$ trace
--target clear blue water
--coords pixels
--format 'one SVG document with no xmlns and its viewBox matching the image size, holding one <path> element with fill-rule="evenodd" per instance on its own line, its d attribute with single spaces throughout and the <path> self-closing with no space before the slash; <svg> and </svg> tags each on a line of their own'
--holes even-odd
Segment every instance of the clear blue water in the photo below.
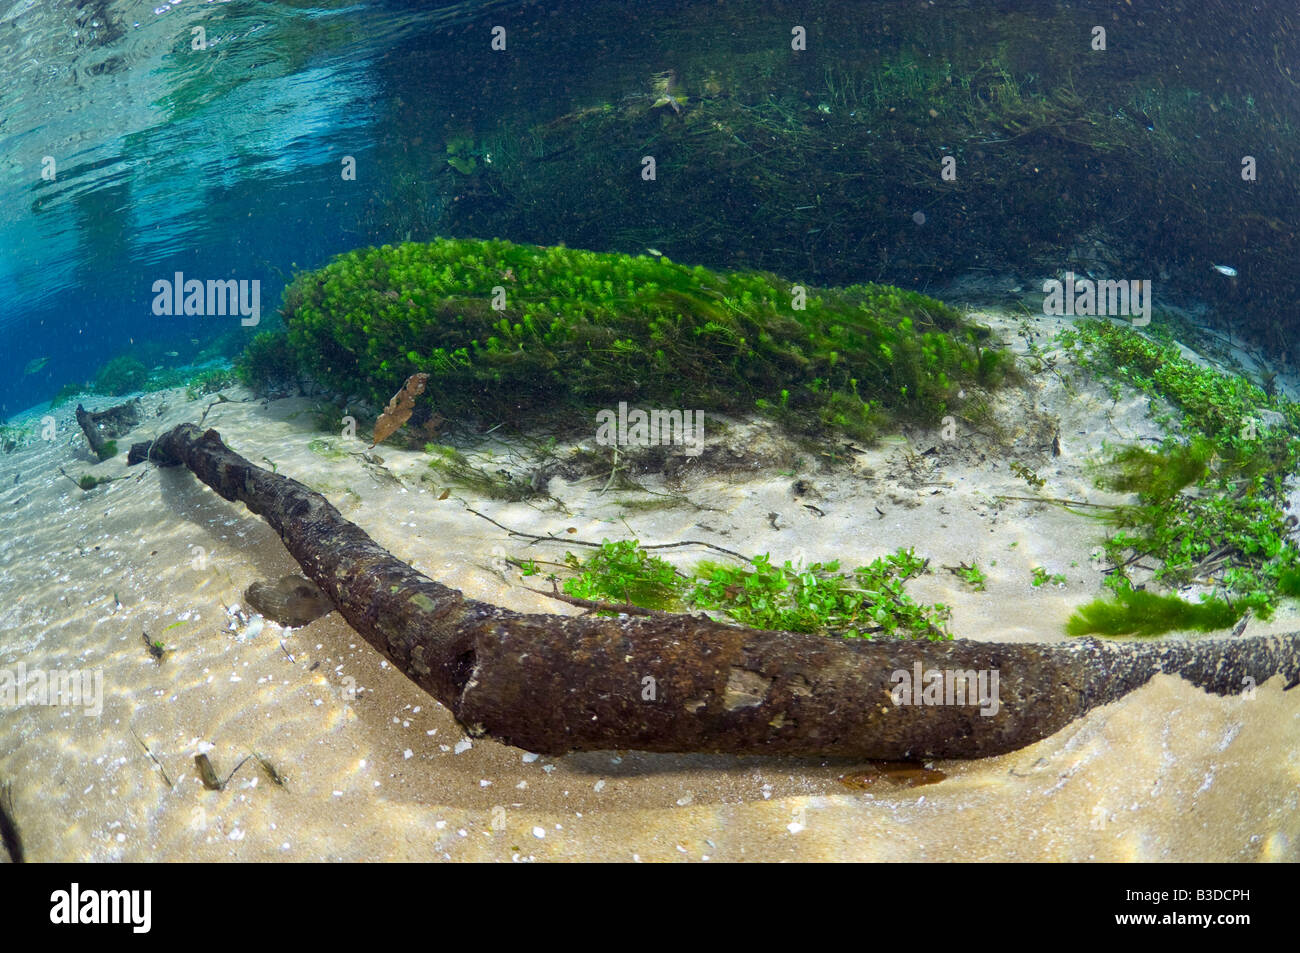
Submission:
<svg viewBox="0 0 1300 953">
<path fill-rule="evenodd" d="M 963 302 L 992 298 L 1020 354 L 1034 337 L 1014 323 L 1040 306 L 1042 280 L 1065 274 L 1154 282 L 1156 301 L 1236 336 L 1258 359 L 1243 374 L 1292 369 L 1300 289 L 1300 19 L 1293 1 L 881 0 L 873 3 L 301 0 L 0 0 L 0 423 L 91 381 L 110 359 L 127 356 L 162 374 L 230 360 L 274 314 L 287 281 L 351 248 L 452 235 L 658 255 L 711 268 L 762 268 L 816 285 L 883 281 Z M 321 802 L 308 818 L 292 801 L 259 801 L 264 818 L 292 815 L 293 859 L 426 857 L 431 796 L 447 800 L 452 822 L 434 856 L 450 856 L 459 824 L 485 830 L 499 791 L 543 790 L 553 768 L 485 743 L 462 761 L 451 716 L 378 662 L 341 622 L 317 643 L 385 686 L 358 728 L 346 729 L 342 702 L 321 719 L 314 664 L 293 669 L 298 695 L 270 677 L 213 683 L 206 651 L 239 666 L 242 641 L 190 638 L 169 669 L 154 668 L 140 642 L 191 617 L 211 631 L 251 579 L 288 570 L 279 538 L 241 509 L 238 519 L 189 477 L 117 483 L 93 497 L 64 483 L 97 464 L 70 425 L 57 446 L 34 437 L 29 414 L 23 447 L 0 442 L 4 487 L 0 648 L 66 666 L 107 655 L 112 728 L 46 730 L 53 722 L 10 712 L 12 745 L 0 744 L 41 858 L 239 857 L 177 798 L 165 801 L 126 728 L 133 716 L 173 765 L 190 765 L 200 735 L 220 741 L 222 758 L 262 729 Z M 1058 734 L 1034 761 L 976 764 L 949 811 L 843 797 L 837 769 L 771 770 L 778 796 L 840 794 L 838 822 L 805 858 L 892 856 L 899 819 L 915 826 L 911 859 L 931 860 L 968 838 L 1019 842 L 1003 857 L 1295 859 L 1294 695 L 1270 688 L 1260 703 L 1214 700 L 1179 683 L 1125 703 L 1111 729 L 1100 714 L 1074 735 Z M 802 517 L 806 541 L 851 553 L 885 535 L 945 535 L 949 514 L 911 521 L 882 463 L 880 492 L 858 471 L 814 507 L 766 472 L 768 496 L 716 485 L 717 503 L 658 524 L 660 539 L 735 531 L 755 548 L 799 538 L 772 519 L 780 506 Z M 1101 591 L 1080 524 L 1003 517 L 982 492 L 1031 492 L 1001 471 L 972 493 L 986 550 L 953 549 L 945 559 L 1002 561 L 1002 595 L 970 612 L 984 638 L 1059 638 L 1065 602 L 1086 592 L 1030 588 L 1030 554 Z M 358 471 L 329 490 L 434 571 L 494 598 L 498 539 L 473 520 L 453 524 L 448 489 L 409 485 L 431 500 L 418 514 Z M 632 757 L 621 769 L 637 786 L 620 807 L 672 811 L 692 803 L 763 810 L 773 786 L 746 764 Z M 676 854 L 652 817 L 643 832 L 597 799 L 617 759 L 563 762 L 542 801 L 556 851 L 577 791 L 591 792 L 584 842 Z M 238 316 L 156 315 L 154 284 L 174 277 L 260 282 L 261 327 L 243 327 Z M 252 401 L 222 408 L 250 455 L 286 453 L 284 472 L 324 475 L 324 439 L 288 446 L 289 412 Z M 1087 412 L 1055 393 L 1067 456 L 1116 422 L 1137 433 L 1146 398 L 1107 403 L 1097 389 Z M 805 815 L 715 821 L 700 814 L 691 830 L 697 854 L 723 832 L 750 831 L 756 854 Z M 336 831 L 335 786 L 355 783 L 353 807 L 385 841 L 372 847 Z M 513 515 L 566 540 L 580 516 L 520 509 Z M 1142 797 L 1140 817 L 1118 837 L 1089 823 Z M 1050 428 L 1035 445 L 1021 428 L 1023 459 L 1056 468 Z M 612 497 L 592 502 L 581 536 L 605 533 Z M 1006 462 L 1000 446 L 960 471 L 982 478 Z M 890 531 L 861 528 L 878 501 L 890 510 Z M 660 179 L 647 187 L 639 172 L 646 153 L 659 158 Z M 190 568 L 199 543 L 226 576 Z M 810 522 L 823 506 L 842 520 L 836 533 Z M 1090 493 L 1078 473 L 1048 492 Z M 424 708 L 412 741 L 393 725 Z M 131 836 L 116 833 L 118 782 Z M 518 842 L 541 850 L 531 819 Z M 492 49 L 493 28 L 506 28 L 507 49 Z M 454 536 L 463 565 L 443 559 Z M 358 751 L 377 773 L 361 780 Z M 329 731 L 336 747 L 313 762 Z M 950 154 L 958 179 L 939 178 Z M 285 665 L 275 647 L 261 662 Z"/>
<path fill-rule="evenodd" d="M 192 277 L 260 280 L 265 312 L 273 313 L 286 278 L 296 266 L 315 266 L 341 250 L 389 238 L 382 226 L 365 233 L 358 220 L 385 177 L 376 159 L 391 142 L 390 118 L 402 84 L 440 80 L 405 73 L 409 52 L 471 22 L 471 17 L 521 4 L 259 3 L 40 3 L 11 3 L 0 15 L 0 157 L 0 348 L 15 371 L 0 376 L 0 417 L 31 406 L 66 383 L 89 379 L 108 357 L 140 350 L 150 366 L 192 358 L 231 326 L 203 318 L 159 318 L 151 313 L 152 283 L 179 271 Z M 344 155 L 355 157 L 360 169 L 356 182 L 344 182 L 338 171 Z M 207 50 L 191 50 L 196 26 L 206 29 Z M 50 358 L 39 371 L 23 374 L 30 361 Z"/>
<path fill-rule="evenodd" d="M 1284 350 L 1296 295 L 1294 149 L 1297 47 L 1287 3 L 1169 3 L 1156 10 L 1116 9 L 1112 3 L 1035 0 L 943 3 L 777 4 L 441 2 L 12 2 L 0 14 L 0 347 L 11 373 L 0 376 L 0 416 L 13 415 L 92 375 L 109 357 L 134 352 L 147 366 L 186 364 L 223 337 L 226 356 L 239 349 L 228 322 L 153 316 L 151 283 L 179 271 L 193 277 L 258 279 L 270 314 L 289 275 L 348 248 L 443 233 L 635 251 L 650 243 L 680 259 L 715 266 L 758 265 L 832 284 L 874 278 L 936 291 L 957 275 L 988 269 L 1043 274 L 1077 262 L 1099 215 L 1124 276 L 1160 277 L 1166 300 L 1193 298 L 1256 330 L 1276 353 Z M 799 168 L 780 170 L 793 140 L 746 141 L 754 155 L 740 159 L 711 144 L 684 159 L 677 204 L 628 206 L 614 180 L 556 184 L 552 194 L 570 213 L 541 209 L 537 193 L 501 188 L 482 162 L 469 183 L 447 170 L 446 143 L 468 134 L 481 154 L 490 135 L 518 142 L 546 123 L 603 103 L 621 108 L 648 92 L 652 76 L 671 70 L 688 103 L 778 101 L 809 136 L 833 138 L 871 111 L 837 98 L 832 79 L 861 62 L 863 86 L 889 69 L 920 74 L 948 62 L 948 83 L 967 83 L 987 101 L 1000 95 L 989 73 L 1005 70 L 1026 97 L 1072 89 L 1095 115 L 1129 127 L 985 131 L 963 143 L 932 143 L 911 134 L 930 120 L 915 101 L 880 119 L 879 150 L 907 142 L 892 178 L 846 165 L 820 177 Z M 916 183 L 937 147 L 956 150 L 964 169 L 1002 162 L 983 192 L 936 195 Z M 809 48 L 796 56 L 787 51 L 792 23 L 807 25 Z M 1243 188 L 1236 167 L 1247 152 L 1260 163 L 1257 180 Z M 507 51 L 490 49 L 492 26 L 509 27 Z M 1105 52 L 1090 48 L 1097 24 L 1110 30 Z M 355 182 L 339 176 L 344 155 L 358 162 Z M 568 146 L 598 154 L 605 143 L 577 138 Z M 763 174 L 743 179 L 733 167 L 744 161 Z M 1241 280 L 1224 280 L 1215 263 L 1237 268 Z M 780 192 L 806 179 L 811 195 Z M 192 50 L 197 27 L 205 30 L 206 49 Z"/>
</svg>

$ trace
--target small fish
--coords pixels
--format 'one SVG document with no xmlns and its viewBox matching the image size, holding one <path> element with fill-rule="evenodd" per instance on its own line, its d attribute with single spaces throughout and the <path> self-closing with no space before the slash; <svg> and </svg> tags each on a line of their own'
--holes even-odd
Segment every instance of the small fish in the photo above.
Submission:
<svg viewBox="0 0 1300 953">
<path fill-rule="evenodd" d="M 26 364 L 24 371 L 24 376 L 35 374 L 45 367 L 51 359 L 50 357 L 34 358 Z"/>
<path fill-rule="evenodd" d="M 646 247 L 645 251 L 655 258 L 663 257 L 663 253 L 659 250 L 655 248 L 650 247 Z"/>
<path fill-rule="evenodd" d="M 175 351 L 169 351 L 164 353 L 164 356 L 171 358 L 175 358 L 179 356 L 179 352 Z"/>
<path fill-rule="evenodd" d="M 1238 273 L 1236 269 L 1230 266 L 1219 264 L 1214 264 L 1213 266 L 1214 270 L 1223 275 L 1229 277 L 1236 277 Z"/>
</svg>

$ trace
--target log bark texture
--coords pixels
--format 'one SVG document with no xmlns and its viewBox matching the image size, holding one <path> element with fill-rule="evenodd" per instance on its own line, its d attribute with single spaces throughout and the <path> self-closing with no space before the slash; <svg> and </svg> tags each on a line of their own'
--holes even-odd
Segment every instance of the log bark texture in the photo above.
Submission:
<svg viewBox="0 0 1300 953">
<path fill-rule="evenodd" d="M 80 403 L 75 410 L 75 417 L 93 452 L 102 460 L 107 442 L 123 435 L 139 422 L 139 397 L 134 400 L 100 412 L 86 411 Z"/>
<path fill-rule="evenodd" d="M 354 629 L 395 666 L 452 712 L 467 733 L 546 754 L 605 749 L 839 756 L 867 759 L 974 758 L 1005 753 L 1046 737 L 1092 709 L 1118 699 L 1160 673 L 1176 674 L 1212 693 L 1232 694 L 1281 674 L 1289 687 L 1300 680 L 1300 633 L 1263 637 L 1119 643 L 1086 639 L 1057 644 L 1014 644 L 971 641 L 867 641 L 746 629 L 687 615 L 626 618 L 521 614 L 472 599 L 421 574 L 383 549 L 321 496 L 298 482 L 254 465 L 226 447 L 217 432 L 182 423 L 149 446 L 134 446 L 131 459 L 186 467 L 227 500 L 242 502 L 272 525 L 305 574 L 319 585 Z M 971 697 L 964 704 L 894 704 L 893 691 L 902 672 L 911 681 L 932 671 L 997 673 L 996 706 Z"/>
</svg>

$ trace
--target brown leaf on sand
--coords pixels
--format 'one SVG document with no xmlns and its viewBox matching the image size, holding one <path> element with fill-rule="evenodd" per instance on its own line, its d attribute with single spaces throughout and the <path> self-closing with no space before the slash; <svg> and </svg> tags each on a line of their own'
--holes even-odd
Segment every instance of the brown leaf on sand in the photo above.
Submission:
<svg viewBox="0 0 1300 953">
<path fill-rule="evenodd" d="M 388 403 L 376 424 L 371 448 L 386 439 L 407 422 L 413 411 L 415 398 L 424 392 L 429 377 L 428 373 L 417 373 L 409 377 L 401 388 Z"/>
</svg>

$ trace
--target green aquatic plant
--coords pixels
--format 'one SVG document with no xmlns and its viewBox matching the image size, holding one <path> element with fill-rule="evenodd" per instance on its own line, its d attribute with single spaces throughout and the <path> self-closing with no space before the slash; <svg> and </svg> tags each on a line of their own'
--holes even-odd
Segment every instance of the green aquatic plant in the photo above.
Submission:
<svg viewBox="0 0 1300 953">
<path fill-rule="evenodd" d="M 968 567 L 964 562 L 954 572 L 975 591 L 986 591 L 987 579 L 985 574 L 979 567 L 977 562 L 973 562 Z"/>
<path fill-rule="evenodd" d="M 996 386 L 1012 368 L 1001 352 L 985 346 L 989 332 L 966 323 L 957 311 L 917 293 L 875 284 L 829 289 L 803 288 L 771 275 L 682 266 L 662 256 L 632 256 L 489 241 L 444 239 L 348 252 L 316 272 L 299 274 L 284 295 L 289 348 L 309 374 L 341 393 L 362 394 L 379 406 L 413 373 L 429 373 L 428 404 L 450 421 L 532 422 L 570 431 L 592 427 L 593 411 L 626 402 L 731 413 L 757 409 L 809 434 L 842 433 L 865 441 L 898 417 L 934 423 L 961 403 L 961 390 Z"/>
<path fill-rule="evenodd" d="M 704 562 L 696 571 L 700 578 L 690 598 L 694 607 L 720 610 L 735 621 L 758 628 L 806 632 L 833 632 L 848 638 L 899 637 L 928 638 L 934 640 L 952 638 L 944 625 L 949 611 L 943 604 L 923 605 L 912 600 L 904 590 L 905 582 L 927 571 L 928 560 L 918 559 L 912 550 L 900 550 L 846 573 L 840 573 L 838 560 L 795 568 L 788 560 L 781 566 L 774 566 L 767 555 L 754 557 L 745 568 Z"/>
<path fill-rule="evenodd" d="M 1300 556 L 1286 508 L 1287 482 L 1300 468 L 1300 406 L 1264 391 L 1244 378 L 1185 359 L 1172 340 L 1159 340 L 1110 322 L 1087 321 L 1060 335 L 1060 341 L 1085 366 L 1101 376 L 1146 393 L 1172 433 L 1155 448 L 1115 447 L 1093 470 L 1100 488 L 1135 494 L 1138 502 L 1096 509 L 1094 516 L 1116 529 L 1102 547 L 1110 565 L 1106 586 L 1124 600 L 1132 590 L 1127 568 L 1142 558 L 1156 561 L 1154 582 L 1169 587 L 1206 582 L 1231 595 L 1237 610 L 1249 609 L 1268 619 L 1281 597 L 1296 595 Z"/>
<path fill-rule="evenodd" d="M 1012 461 L 1009 466 L 1013 473 L 1025 480 L 1026 483 L 1033 488 L 1040 489 L 1044 486 L 1046 481 L 1042 478 L 1038 476 L 1037 472 L 1029 467 L 1017 461 Z"/>
<path fill-rule="evenodd" d="M 194 400 L 221 390 L 235 383 L 236 377 L 232 371 L 224 368 L 212 368 L 193 375 L 186 381 L 186 395 L 188 399 Z"/>
<path fill-rule="evenodd" d="M 563 591 L 574 597 L 604 602 L 632 604 L 641 607 L 667 611 L 679 608 L 682 595 L 682 585 L 678 574 L 670 563 L 647 552 L 634 540 L 604 541 L 595 554 L 582 561 L 572 553 L 566 553 L 565 565 L 579 574 L 563 582 Z"/>
<path fill-rule="evenodd" d="M 0 423 L 0 450 L 6 453 L 12 452 L 34 435 L 34 427 L 32 423 L 21 425 Z"/>
<path fill-rule="evenodd" d="M 952 638 L 945 625 L 950 610 L 943 604 L 917 604 L 905 591 L 906 582 L 928 570 L 928 562 L 909 549 L 889 554 L 845 574 L 837 561 L 797 566 L 788 561 L 776 566 L 766 553 L 738 565 L 702 561 L 690 576 L 679 572 L 665 560 L 646 551 L 635 539 L 612 542 L 606 539 L 596 553 L 584 561 L 567 552 L 564 566 L 576 575 L 564 580 L 563 591 L 572 597 L 610 604 L 609 613 L 626 604 L 669 611 L 701 610 L 718 613 L 738 623 L 760 629 L 833 634 L 849 638 Z M 536 563 L 526 564 L 526 574 L 536 574 Z"/>
<path fill-rule="evenodd" d="M 1099 465 L 1094 467 L 1094 480 L 1099 487 L 1117 492 L 1136 493 L 1149 501 L 1168 501 L 1205 476 L 1214 453 L 1213 442 L 1200 437 L 1187 445 L 1172 441 L 1162 444 L 1158 452 L 1138 446 L 1127 446 L 1117 449 Z"/>
<path fill-rule="evenodd" d="M 1058 335 L 1059 344 L 1075 355 L 1081 365 L 1099 376 L 1113 378 L 1155 398 L 1167 401 L 1180 411 L 1179 429 L 1188 434 L 1198 434 L 1215 440 L 1249 432 L 1254 419 L 1257 431 L 1264 429 L 1258 418 L 1261 407 L 1282 411 L 1293 429 L 1300 421 L 1300 407 L 1266 393 L 1245 377 L 1227 374 L 1185 358 L 1173 341 L 1160 341 L 1129 326 L 1101 320 L 1085 320 Z"/>
<path fill-rule="evenodd" d="M 1154 636 L 1176 630 L 1212 631 L 1231 627 L 1241 615 L 1240 611 L 1222 599 L 1208 598 L 1197 604 L 1187 602 L 1175 596 L 1160 595 L 1143 590 L 1130 589 L 1118 594 L 1115 600 L 1095 600 L 1077 609 L 1066 622 L 1067 633 L 1073 636 L 1096 634 L 1111 636 Z"/>
<path fill-rule="evenodd" d="M 110 459 L 118 454 L 118 446 L 116 440 L 108 440 L 103 443 L 97 452 L 98 460 L 103 461 Z"/>
<path fill-rule="evenodd" d="M 308 443 L 308 450 L 327 460 L 336 461 L 347 459 L 348 452 L 338 447 L 332 442 L 317 437 Z"/>
<path fill-rule="evenodd" d="M 1036 588 L 1045 584 L 1064 585 L 1067 580 L 1065 574 L 1050 574 L 1043 566 L 1035 566 L 1032 570 L 1032 574 L 1031 585 Z"/>
<path fill-rule="evenodd" d="M 144 389 L 149 381 L 149 374 L 143 363 L 136 358 L 128 355 L 121 355 L 110 360 L 98 370 L 94 383 L 94 389 L 97 393 L 118 396 Z"/>
<path fill-rule="evenodd" d="M 429 443 L 424 448 L 432 457 L 429 463 L 430 471 L 421 477 L 426 482 L 437 482 L 442 481 L 458 488 L 469 491 L 482 498 L 516 502 L 546 497 L 545 487 L 514 477 L 508 470 L 502 469 L 492 472 L 471 463 L 465 455 L 453 447 Z"/>
<path fill-rule="evenodd" d="M 483 150 L 476 148 L 473 138 L 468 136 L 455 136 L 446 141 L 446 159 L 448 166 L 463 175 L 472 175 L 478 168 L 478 157 L 483 156 Z"/>
<path fill-rule="evenodd" d="M 50 402 L 50 409 L 54 409 L 66 403 L 72 398 L 79 395 L 92 388 L 87 383 L 70 382 L 60 387 Z"/>
<path fill-rule="evenodd" d="M 296 381 L 298 373 L 297 361 L 293 351 L 289 346 L 287 334 L 282 331 L 263 331 L 255 335 L 235 362 L 234 373 L 240 382 L 258 394 L 264 394 L 283 388 L 287 383 Z"/>
</svg>

